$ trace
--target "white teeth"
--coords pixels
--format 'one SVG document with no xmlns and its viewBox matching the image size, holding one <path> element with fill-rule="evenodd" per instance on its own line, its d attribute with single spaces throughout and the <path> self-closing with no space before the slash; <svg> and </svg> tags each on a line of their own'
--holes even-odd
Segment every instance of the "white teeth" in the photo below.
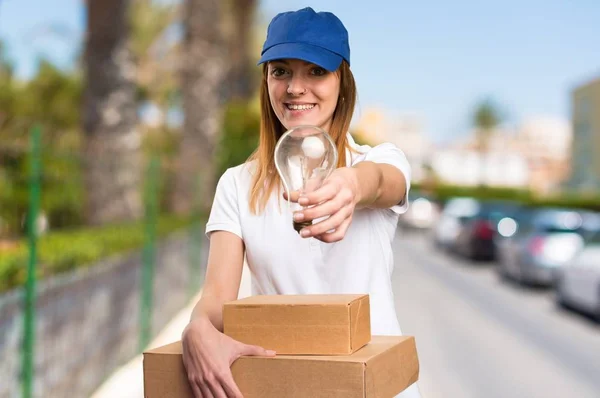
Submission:
<svg viewBox="0 0 600 398">
<path fill-rule="evenodd" d="M 314 104 L 306 105 L 287 104 L 288 109 L 297 110 L 305 110 L 312 109 L 314 106 Z"/>
</svg>

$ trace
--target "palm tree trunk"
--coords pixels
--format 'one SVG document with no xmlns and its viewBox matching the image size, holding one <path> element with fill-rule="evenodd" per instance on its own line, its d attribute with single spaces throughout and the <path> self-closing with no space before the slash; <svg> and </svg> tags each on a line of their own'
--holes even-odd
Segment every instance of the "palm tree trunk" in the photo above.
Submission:
<svg viewBox="0 0 600 398">
<path fill-rule="evenodd" d="M 223 33 L 221 29 L 221 0 L 186 0 L 184 6 L 184 20 L 186 31 L 183 46 L 182 85 L 184 120 L 184 128 L 180 146 L 171 206 L 176 213 L 187 213 L 192 210 L 197 198 L 201 208 L 205 209 L 209 207 L 214 192 L 215 170 L 214 154 L 220 129 L 224 79 L 227 73 L 224 62 L 226 51 Z"/>
<path fill-rule="evenodd" d="M 256 9 L 256 0 L 233 0 L 231 14 L 233 26 L 230 42 L 230 62 L 231 68 L 228 81 L 230 86 L 230 91 L 229 95 L 231 99 L 249 100 L 253 94 L 255 87 L 251 65 L 252 35 L 252 27 L 253 19 Z"/>
<path fill-rule="evenodd" d="M 85 135 L 85 162 L 87 205 L 86 213 L 89 224 L 95 224 L 134 219 L 140 216 L 142 211 L 140 186 L 141 182 L 141 167 L 140 136 L 136 128 L 137 118 L 134 81 L 135 77 L 135 68 L 127 43 L 129 31 L 128 16 L 129 0 L 87 0 L 87 31 L 85 52 L 84 56 L 86 85 L 84 101 L 83 120 Z"/>
</svg>

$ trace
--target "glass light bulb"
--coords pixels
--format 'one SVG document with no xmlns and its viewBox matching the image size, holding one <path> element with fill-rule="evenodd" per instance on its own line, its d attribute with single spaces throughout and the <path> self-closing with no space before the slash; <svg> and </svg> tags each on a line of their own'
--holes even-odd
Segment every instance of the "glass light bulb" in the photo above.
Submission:
<svg viewBox="0 0 600 398">
<path fill-rule="evenodd" d="M 336 146 L 327 132 L 315 126 L 299 126 L 286 131 L 277 142 L 274 155 L 276 167 L 288 196 L 288 204 L 292 213 L 304 209 L 299 204 L 289 202 L 291 193 L 297 192 L 301 195 L 309 193 L 321 187 L 324 181 L 337 166 L 338 154 Z M 293 222 L 294 229 L 299 232 L 303 227 L 312 224 L 312 220 L 300 222 Z"/>
</svg>

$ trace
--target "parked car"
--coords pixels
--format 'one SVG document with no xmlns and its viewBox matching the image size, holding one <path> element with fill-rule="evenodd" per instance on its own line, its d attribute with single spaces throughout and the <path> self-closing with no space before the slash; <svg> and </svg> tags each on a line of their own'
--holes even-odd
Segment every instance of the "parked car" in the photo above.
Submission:
<svg viewBox="0 0 600 398">
<path fill-rule="evenodd" d="M 407 230 L 426 230 L 435 225 L 440 212 L 438 204 L 430 197 L 417 191 L 411 191 L 409 194 L 409 199 L 410 205 L 406 213 L 399 217 L 399 226 Z"/>
<path fill-rule="evenodd" d="M 593 315 L 600 321 L 600 233 L 598 233 L 586 240 L 585 245 L 581 252 L 572 259 L 567 266 L 563 267 L 558 273 L 556 288 L 556 298 L 559 304 L 567 307 L 571 307 Z"/>
<path fill-rule="evenodd" d="M 515 232 L 509 236 L 499 236 L 496 240 L 498 259 L 498 271 L 501 275 L 525 284 L 532 284 L 549 286 L 554 284 L 558 269 L 571 261 L 574 257 L 584 246 L 584 239 L 600 230 L 600 214 L 581 210 L 554 208 L 524 209 L 514 215 L 514 220 L 517 226 Z"/>
<path fill-rule="evenodd" d="M 476 199 L 467 197 L 457 197 L 449 199 L 443 207 L 436 224 L 432 230 L 432 238 L 436 247 L 443 249 L 451 249 L 454 242 L 459 233 L 462 222 L 468 217 L 476 214 L 478 207 L 478 202 Z"/>
<path fill-rule="evenodd" d="M 452 246 L 455 252 L 467 258 L 475 260 L 491 260 L 495 259 L 496 249 L 494 241 L 498 233 L 499 227 L 502 227 L 503 220 L 514 215 L 520 207 L 518 204 L 508 201 L 483 201 L 478 202 L 477 209 L 473 214 L 460 217 L 460 227 Z"/>
</svg>

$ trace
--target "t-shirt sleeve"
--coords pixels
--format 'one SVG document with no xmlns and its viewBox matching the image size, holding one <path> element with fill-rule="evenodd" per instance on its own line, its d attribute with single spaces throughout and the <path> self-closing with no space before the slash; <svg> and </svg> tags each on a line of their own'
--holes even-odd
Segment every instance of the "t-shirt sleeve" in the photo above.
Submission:
<svg viewBox="0 0 600 398">
<path fill-rule="evenodd" d="M 403 173 L 406 184 L 406 192 L 404 198 L 396 205 L 389 208 L 396 213 L 401 214 L 405 213 L 408 209 L 409 204 L 408 195 L 410 189 L 411 175 L 411 167 L 404 153 L 396 145 L 389 143 L 383 143 L 373 147 L 365 154 L 365 158 L 362 160 L 378 163 L 389 164 L 396 167 Z"/>
<path fill-rule="evenodd" d="M 237 187 L 234 173 L 229 169 L 222 175 L 217 184 L 212 206 L 206 228 L 206 234 L 210 239 L 210 234 L 215 231 L 228 231 L 238 236 L 243 239 L 240 218 Z"/>
</svg>

